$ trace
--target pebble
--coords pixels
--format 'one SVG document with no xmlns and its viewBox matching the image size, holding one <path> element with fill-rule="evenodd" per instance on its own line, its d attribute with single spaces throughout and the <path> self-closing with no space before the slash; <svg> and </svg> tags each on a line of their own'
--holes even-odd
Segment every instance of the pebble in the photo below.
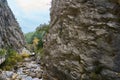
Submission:
<svg viewBox="0 0 120 80">
<path fill-rule="evenodd" d="M 25 58 L 24 62 L 22 64 L 21 62 L 16 65 L 18 68 L 16 71 L 2 71 L 2 74 L 1 74 L 4 79 L 5 80 L 42 80 L 42 75 L 43 71 L 40 67 L 40 66 L 37 62 L 32 59 L 34 58 Z"/>
</svg>

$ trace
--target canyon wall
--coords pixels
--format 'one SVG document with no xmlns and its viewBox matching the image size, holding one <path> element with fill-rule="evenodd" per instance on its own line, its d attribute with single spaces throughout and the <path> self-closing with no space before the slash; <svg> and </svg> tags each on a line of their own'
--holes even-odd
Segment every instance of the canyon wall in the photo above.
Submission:
<svg viewBox="0 0 120 80">
<path fill-rule="evenodd" d="M 11 48 L 17 50 L 19 53 L 25 44 L 25 40 L 22 32 L 20 27 L 19 26 L 19 25 L 16 20 L 11 10 L 8 5 L 7 0 L 0 0 L 0 48 L 5 48 L 10 49 Z"/>
<path fill-rule="evenodd" d="M 52 0 L 51 14 L 50 12 L 51 17 L 50 28 L 49 32 L 45 37 L 44 49 L 45 51 L 43 59 L 45 73 L 48 77 L 43 78 L 46 80 L 120 80 L 120 28 L 120 9 L 119 0 Z"/>
</svg>

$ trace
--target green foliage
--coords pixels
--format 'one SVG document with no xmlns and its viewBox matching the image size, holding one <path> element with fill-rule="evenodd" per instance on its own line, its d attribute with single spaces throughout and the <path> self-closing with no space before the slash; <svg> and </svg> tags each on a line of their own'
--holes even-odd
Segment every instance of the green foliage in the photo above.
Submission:
<svg viewBox="0 0 120 80">
<path fill-rule="evenodd" d="M 44 55 L 43 42 L 44 41 L 42 41 L 45 35 L 45 34 L 49 32 L 49 25 L 47 24 L 42 24 L 37 27 L 35 32 L 32 32 L 25 34 L 26 42 L 29 43 L 25 46 L 31 51 L 37 53 L 36 56 L 39 56 L 41 59 Z"/>
<path fill-rule="evenodd" d="M 0 56 L 2 56 L 6 54 L 6 50 L 4 49 L 0 49 Z"/>
<path fill-rule="evenodd" d="M 49 29 L 49 25 L 47 24 L 39 24 L 41 25 L 36 28 L 36 32 L 39 32 L 44 31 L 48 33 Z"/>
<path fill-rule="evenodd" d="M 29 53 L 25 52 L 27 51 L 22 51 L 21 56 L 23 57 L 21 58 L 26 58 L 30 57 Z"/>
<path fill-rule="evenodd" d="M 42 41 L 45 34 L 46 33 L 48 33 L 49 29 L 49 25 L 45 24 L 41 25 L 40 26 L 36 28 L 36 33 L 35 38 L 36 36 L 39 40 L 37 47 L 38 49 L 43 47 L 43 41 Z"/>
<path fill-rule="evenodd" d="M 0 67 L 1 69 L 6 70 L 10 70 L 14 68 L 14 67 L 17 63 L 18 62 L 22 61 L 23 60 L 21 55 L 19 54 L 15 51 L 10 49 L 10 50 L 7 51 L 7 57 L 5 61 Z"/>
<path fill-rule="evenodd" d="M 38 57 L 43 58 L 44 56 L 44 50 L 45 49 L 41 48 L 35 51 L 37 52 L 34 53 L 37 53 L 36 56 L 40 56 Z"/>
<path fill-rule="evenodd" d="M 37 48 L 38 50 L 43 47 L 43 41 L 42 40 L 46 32 L 47 34 L 49 30 L 49 25 L 47 24 L 41 24 L 41 25 L 37 27 L 35 32 L 32 32 L 25 34 L 25 37 L 28 44 L 33 44 L 31 46 L 35 47 L 34 48 L 34 52 Z M 38 43 L 37 45 L 35 45 L 34 41 L 35 43 L 37 39 Z M 30 46 L 29 45 L 29 47 L 30 47 Z"/>
<path fill-rule="evenodd" d="M 25 38 L 27 43 L 30 44 L 32 44 L 32 41 L 33 37 L 32 37 L 34 34 L 34 32 L 30 32 L 26 34 L 25 33 Z"/>
</svg>

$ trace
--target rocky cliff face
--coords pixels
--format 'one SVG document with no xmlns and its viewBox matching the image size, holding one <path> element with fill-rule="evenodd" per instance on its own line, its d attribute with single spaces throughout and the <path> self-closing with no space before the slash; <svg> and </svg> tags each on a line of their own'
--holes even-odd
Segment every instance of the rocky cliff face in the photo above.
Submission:
<svg viewBox="0 0 120 80">
<path fill-rule="evenodd" d="M 22 32 L 19 26 L 19 25 L 16 20 L 13 14 L 8 5 L 6 0 L 0 0 L 0 48 L 12 48 L 18 51 L 22 48 L 25 43 L 24 41 L 24 37 Z"/>
<path fill-rule="evenodd" d="M 52 0 L 51 17 L 51 24 L 50 22 L 51 27 L 49 32 L 50 33 L 46 35 L 45 40 L 46 40 L 44 45 L 45 53 L 44 61 L 45 65 L 46 72 L 50 75 L 47 76 L 50 77 L 46 80 L 120 80 L 120 28 L 120 9 L 119 0 Z"/>
</svg>

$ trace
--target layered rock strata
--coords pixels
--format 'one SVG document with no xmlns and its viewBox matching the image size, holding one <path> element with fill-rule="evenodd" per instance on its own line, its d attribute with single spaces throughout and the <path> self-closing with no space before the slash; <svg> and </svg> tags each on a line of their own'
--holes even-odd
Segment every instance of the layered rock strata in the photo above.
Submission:
<svg viewBox="0 0 120 80">
<path fill-rule="evenodd" d="M 45 69 L 48 76 L 47 80 L 120 80 L 120 28 L 120 8 L 119 1 L 117 0 L 52 0 L 51 15 L 50 29 L 48 34 L 46 35 L 45 40 L 44 46 L 45 52 L 43 60 L 45 64 Z"/>
<path fill-rule="evenodd" d="M 19 25 L 16 20 L 11 10 L 8 5 L 7 0 L 0 0 L 0 48 L 12 48 L 18 51 L 19 52 L 23 47 L 25 43 L 24 37 L 20 27 L 19 26 Z"/>
</svg>

